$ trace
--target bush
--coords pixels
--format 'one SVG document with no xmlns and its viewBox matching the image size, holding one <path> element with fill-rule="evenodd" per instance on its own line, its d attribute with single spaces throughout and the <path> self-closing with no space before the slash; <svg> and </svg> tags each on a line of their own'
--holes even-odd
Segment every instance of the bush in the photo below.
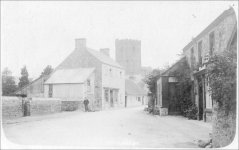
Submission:
<svg viewBox="0 0 239 150">
<path fill-rule="evenodd" d="M 186 113 L 186 117 L 189 119 L 191 119 L 196 120 L 197 118 L 198 109 L 194 103 L 193 105 L 189 106 L 185 113 Z"/>
<path fill-rule="evenodd" d="M 211 57 L 209 60 L 207 72 L 207 78 L 209 78 L 209 80 L 210 92 L 213 100 L 218 103 L 220 108 L 226 110 L 226 111 L 230 110 L 233 105 L 232 104 L 233 89 L 235 89 L 237 81 L 236 82 L 237 76 L 237 56 L 236 51 L 225 50 L 223 53 L 218 53 Z"/>
</svg>

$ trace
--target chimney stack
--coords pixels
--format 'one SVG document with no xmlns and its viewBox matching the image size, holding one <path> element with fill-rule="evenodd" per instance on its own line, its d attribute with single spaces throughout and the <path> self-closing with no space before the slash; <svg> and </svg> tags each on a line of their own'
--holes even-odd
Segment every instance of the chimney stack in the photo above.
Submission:
<svg viewBox="0 0 239 150">
<path fill-rule="evenodd" d="M 100 52 L 104 54 L 105 55 L 109 56 L 110 57 L 109 51 L 111 50 L 108 48 L 103 48 L 99 50 L 101 51 Z"/>
<path fill-rule="evenodd" d="M 75 39 L 75 49 L 81 49 L 79 50 L 84 49 L 86 48 L 86 39 L 84 38 L 78 38 L 80 39 Z"/>
</svg>

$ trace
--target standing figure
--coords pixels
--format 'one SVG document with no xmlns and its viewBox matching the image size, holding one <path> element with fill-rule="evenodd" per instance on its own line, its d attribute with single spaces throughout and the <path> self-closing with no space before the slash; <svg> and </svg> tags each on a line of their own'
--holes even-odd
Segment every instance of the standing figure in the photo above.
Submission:
<svg viewBox="0 0 239 150">
<path fill-rule="evenodd" d="M 86 97 L 83 102 L 85 107 L 85 110 L 86 112 L 89 111 L 88 105 L 89 103 L 89 101 Z"/>
</svg>

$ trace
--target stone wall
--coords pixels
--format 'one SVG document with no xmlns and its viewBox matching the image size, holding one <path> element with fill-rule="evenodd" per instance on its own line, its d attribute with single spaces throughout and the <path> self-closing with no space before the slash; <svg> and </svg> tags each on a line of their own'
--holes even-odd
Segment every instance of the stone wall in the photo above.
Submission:
<svg viewBox="0 0 239 150">
<path fill-rule="evenodd" d="M 137 40 L 125 39 L 121 39 L 123 40 L 116 39 L 115 44 L 115 51 L 116 49 L 115 55 L 116 61 L 125 68 L 125 73 L 130 75 L 139 74 L 141 71 L 141 41 Z M 133 56 L 135 57 L 132 57 Z"/>
<path fill-rule="evenodd" d="M 84 107 L 83 101 L 62 101 L 61 104 L 61 110 L 64 111 L 71 111 L 80 110 L 84 111 L 85 110 Z"/>
<path fill-rule="evenodd" d="M 30 102 L 30 115 L 38 115 L 54 113 L 61 112 L 61 103 L 60 99 L 52 98 L 33 98 Z"/>
<path fill-rule="evenodd" d="M 23 116 L 22 101 L 22 99 L 21 98 L 13 97 L 2 97 L 2 115 L 3 119 L 7 118 L 11 119 L 14 118 L 18 118 Z"/>
<path fill-rule="evenodd" d="M 65 104 L 63 100 L 63 102 L 59 99 L 53 98 L 37 98 L 27 99 L 26 97 L 23 101 L 22 98 L 14 97 L 2 97 L 2 115 L 3 119 L 10 119 L 19 118 L 24 116 L 24 112 L 29 115 L 32 116 L 37 115 L 41 115 L 55 113 L 56 113 L 67 110 L 66 109 L 66 107 L 64 107 L 64 103 Z M 81 101 L 80 106 L 78 103 L 77 108 L 82 110 L 83 109 L 83 105 Z M 25 101 L 29 101 L 29 107 L 24 107 L 24 102 L 27 102 Z M 74 101 L 72 105 L 76 103 Z M 65 108 L 63 110 L 62 107 L 63 107 Z"/>
<path fill-rule="evenodd" d="M 191 68 L 193 64 L 194 63 L 196 63 L 194 65 L 198 64 L 199 62 L 198 44 L 199 44 L 200 40 L 202 43 L 201 55 L 202 57 L 202 61 L 204 64 L 206 60 L 205 59 L 209 53 L 209 34 L 213 32 L 214 32 L 215 36 L 215 44 L 214 51 L 217 52 L 221 52 L 225 50 L 230 37 L 233 31 L 233 29 L 236 23 L 236 18 L 235 13 L 231 13 L 227 16 L 217 24 L 212 27 L 204 29 L 201 34 L 199 34 L 196 38 L 192 40 L 191 44 L 189 43 L 184 49 L 184 54 Z M 194 49 L 193 58 L 194 56 L 194 61 L 195 62 L 191 62 L 192 61 L 191 56 L 191 51 L 192 47 Z M 214 24 L 216 23 L 211 23 Z"/>
</svg>

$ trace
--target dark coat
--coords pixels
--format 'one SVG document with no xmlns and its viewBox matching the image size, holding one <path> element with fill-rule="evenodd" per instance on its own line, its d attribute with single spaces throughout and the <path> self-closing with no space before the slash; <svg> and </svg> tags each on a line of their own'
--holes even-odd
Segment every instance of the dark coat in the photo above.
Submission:
<svg viewBox="0 0 239 150">
<path fill-rule="evenodd" d="M 86 99 L 83 101 L 84 105 L 88 105 L 89 104 L 89 100 L 87 99 Z"/>
</svg>

